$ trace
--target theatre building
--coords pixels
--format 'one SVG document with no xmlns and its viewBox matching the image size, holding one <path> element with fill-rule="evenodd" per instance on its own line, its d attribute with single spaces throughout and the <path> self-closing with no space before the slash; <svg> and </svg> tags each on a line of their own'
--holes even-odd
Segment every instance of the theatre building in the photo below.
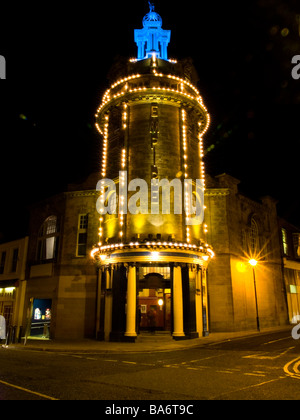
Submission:
<svg viewBox="0 0 300 420">
<path fill-rule="evenodd" d="M 196 223 L 191 208 L 197 201 L 204 211 L 204 202 L 199 199 L 204 190 L 205 174 L 203 160 L 203 137 L 209 126 L 210 117 L 196 86 L 197 78 L 196 70 L 188 60 L 180 62 L 168 59 L 168 45 L 171 35 L 170 31 L 162 29 L 162 20 L 151 5 L 151 11 L 143 18 L 143 29 L 135 30 L 135 38 L 138 48 L 138 57 L 126 64 L 119 74 L 119 66 L 111 85 L 105 94 L 96 115 L 97 127 L 103 138 L 102 169 L 101 178 L 114 180 L 117 187 L 110 198 L 105 192 L 105 180 L 98 185 L 100 196 L 98 209 L 100 216 L 98 245 L 92 252 L 99 270 L 99 289 L 101 296 L 98 301 L 99 337 L 116 340 L 124 339 L 133 340 L 137 337 L 137 319 L 141 319 L 140 329 L 153 328 L 169 331 L 175 340 L 207 334 L 207 290 L 206 275 L 208 265 L 214 254 L 205 237 L 203 220 Z M 171 185 L 167 197 L 163 197 L 161 187 L 163 183 Z M 140 200 L 136 195 L 138 188 L 144 192 L 144 186 L 149 188 Z M 165 213 L 162 206 L 168 198 L 170 202 L 170 211 Z M 111 214 L 106 214 L 105 205 L 106 200 L 113 208 Z M 190 180 L 191 198 L 190 200 L 184 180 Z M 131 201 L 141 201 L 135 210 L 130 209 Z M 137 180 L 136 186 L 130 186 L 131 180 Z M 196 180 L 200 181 L 198 192 L 196 188 Z"/>
<path fill-rule="evenodd" d="M 46 200 L 33 208 L 31 217 L 24 319 L 28 336 L 50 334 L 51 338 L 79 339 L 85 337 L 115 341 L 135 341 L 142 331 L 164 331 L 176 340 L 206 336 L 211 331 L 225 331 L 253 329 L 256 318 L 252 271 L 248 263 L 249 249 L 255 252 L 266 243 L 273 253 L 266 262 L 269 269 L 262 277 L 261 264 L 256 269 L 261 326 L 280 325 L 288 320 L 281 271 L 281 259 L 277 222 L 276 208 L 272 200 L 256 203 L 238 193 L 237 180 L 226 175 L 213 179 L 206 176 L 203 162 L 205 134 L 209 128 L 210 117 L 197 86 L 198 78 L 196 70 L 189 59 L 178 61 L 168 58 L 168 47 L 171 37 L 171 31 L 163 29 L 162 20 L 150 2 L 150 10 L 143 19 L 143 28 L 134 32 L 138 53 L 137 58 L 118 63 L 110 72 L 110 83 L 96 112 L 96 126 L 102 141 L 102 151 L 98 153 L 102 171 L 90 176 L 83 184 L 70 186 L 68 191 Z M 47 324 L 46 330 L 40 331 L 35 325 Z"/>
</svg>

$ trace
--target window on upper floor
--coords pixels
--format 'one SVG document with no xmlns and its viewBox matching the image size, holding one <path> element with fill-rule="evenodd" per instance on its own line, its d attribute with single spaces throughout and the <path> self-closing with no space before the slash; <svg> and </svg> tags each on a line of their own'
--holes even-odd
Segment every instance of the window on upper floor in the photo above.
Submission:
<svg viewBox="0 0 300 420">
<path fill-rule="evenodd" d="M 262 249 L 261 249 L 263 238 L 260 238 L 259 226 L 254 217 L 253 216 L 250 220 L 247 228 L 241 231 L 241 243 L 244 254 L 247 258 L 256 258 L 261 257 Z"/>
<path fill-rule="evenodd" d="M 18 260 L 19 256 L 19 249 L 17 248 L 13 250 L 11 266 L 11 272 L 14 273 L 17 271 Z"/>
<path fill-rule="evenodd" d="M 300 234 L 298 233 L 293 233 L 293 240 L 294 254 L 295 258 L 300 258 Z"/>
<path fill-rule="evenodd" d="M 38 237 L 37 252 L 37 261 L 43 261 L 52 260 L 56 258 L 58 249 L 58 244 L 59 232 L 58 221 L 56 216 L 52 216 L 47 218 L 41 227 L 39 233 Z"/>
<path fill-rule="evenodd" d="M 284 228 L 282 228 L 281 231 L 282 236 L 283 252 L 285 255 L 289 255 L 288 238 L 287 234 L 287 230 Z"/>
<path fill-rule="evenodd" d="M 3 274 L 4 273 L 6 258 L 6 251 L 4 251 L 1 253 L 0 266 L 0 274 Z"/>
<path fill-rule="evenodd" d="M 85 257 L 87 252 L 87 245 L 88 225 L 88 214 L 82 214 L 80 215 L 79 216 L 78 226 L 77 247 L 77 256 L 80 257 Z"/>
<path fill-rule="evenodd" d="M 257 255 L 259 251 L 259 234 L 258 227 L 257 223 L 253 217 L 251 220 L 251 224 L 249 234 L 249 247 L 250 255 L 253 256 Z"/>
</svg>

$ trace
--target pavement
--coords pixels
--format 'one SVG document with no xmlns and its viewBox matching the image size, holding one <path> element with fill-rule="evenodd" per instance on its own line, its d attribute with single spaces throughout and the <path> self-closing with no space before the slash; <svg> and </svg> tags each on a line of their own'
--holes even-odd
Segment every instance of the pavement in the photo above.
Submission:
<svg viewBox="0 0 300 420">
<path fill-rule="evenodd" d="M 157 333 L 153 335 L 147 334 L 141 334 L 135 343 L 122 343 L 98 341 L 90 339 L 86 339 L 78 341 L 62 340 L 50 340 L 42 339 L 40 340 L 28 338 L 25 344 L 23 339 L 21 343 L 15 344 L 10 344 L 7 348 L 11 349 L 43 351 L 57 352 L 82 353 L 96 354 L 101 353 L 107 354 L 116 353 L 128 353 L 161 352 L 181 350 L 197 347 L 201 347 L 243 338 L 285 331 L 291 334 L 292 326 L 279 327 L 263 329 L 259 332 L 255 330 L 251 331 L 222 333 L 212 333 L 207 337 L 203 337 L 194 339 L 178 341 L 173 340 L 170 335 L 162 334 Z"/>
</svg>

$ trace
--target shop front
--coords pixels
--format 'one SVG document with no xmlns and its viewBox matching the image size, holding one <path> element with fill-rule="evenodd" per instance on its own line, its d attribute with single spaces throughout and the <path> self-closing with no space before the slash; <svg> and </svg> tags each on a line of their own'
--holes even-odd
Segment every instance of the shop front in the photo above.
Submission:
<svg viewBox="0 0 300 420">
<path fill-rule="evenodd" d="M 29 337 L 39 339 L 50 339 L 51 316 L 52 300 L 50 299 L 33 299 L 32 304 L 31 318 L 30 329 Z"/>
</svg>

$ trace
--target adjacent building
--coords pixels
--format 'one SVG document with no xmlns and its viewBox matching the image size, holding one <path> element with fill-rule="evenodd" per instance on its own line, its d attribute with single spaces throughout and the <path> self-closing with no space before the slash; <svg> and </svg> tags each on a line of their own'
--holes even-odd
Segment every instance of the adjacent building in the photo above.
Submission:
<svg viewBox="0 0 300 420">
<path fill-rule="evenodd" d="M 236 331 L 256 329 L 257 308 L 261 328 L 284 325 L 287 323 L 287 311 L 285 287 L 282 272 L 282 256 L 275 199 L 265 197 L 258 201 L 249 198 L 239 192 L 238 185 L 240 181 L 226 174 L 213 178 L 208 178 L 205 203 L 207 207 L 207 215 L 206 222 L 208 226 L 207 240 L 212 244 L 216 255 L 209 267 L 209 277 L 208 281 L 210 316 L 210 327 L 212 331 Z M 251 265 L 252 260 L 258 261 L 255 270 Z M 254 279 L 256 283 L 257 300 L 255 296 Z"/>
<path fill-rule="evenodd" d="M 287 300 L 289 322 L 294 324 L 299 323 L 300 319 L 300 229 L 293 225 L 282 219 L 279 219 L 279 233 L 281 241 L 281 247 L 283 270 L 284 282 Z"/>
<path fill-rule="evenodd" d="M 97 281 L 96 269 L 89 254 L 97 238 L 98 224 L 98 215 L 96 209 L 97 194 L 96 187 L 98 174 L 94 174 L 81 185 L 69 185 L 69 191 L 57 195 L 36 205 L 32 208 L 29 228 L 30 236 L 28 251 L 28 260 L 26 276 L 28 280 L 28 286 L 26 292 L 26 307 L 23 324 L 28 326 L 26 333 L 28 337 L 43 337 L 50 333 L 52 338 L 69 339 L 75 339 L 95 336 L 95 316 Z"/>
<path fill-rule="evenodd" d="M 28 244 L 29 237 L 6 243 L 0 244 L 0 315 L 3 315 L 6 321 L 7 331 L 16 339 L 23 334 L 25 324 L 23 324 L 23 315 L 25 307 L 26 279 L 26 268 Z"/>
</svg>

